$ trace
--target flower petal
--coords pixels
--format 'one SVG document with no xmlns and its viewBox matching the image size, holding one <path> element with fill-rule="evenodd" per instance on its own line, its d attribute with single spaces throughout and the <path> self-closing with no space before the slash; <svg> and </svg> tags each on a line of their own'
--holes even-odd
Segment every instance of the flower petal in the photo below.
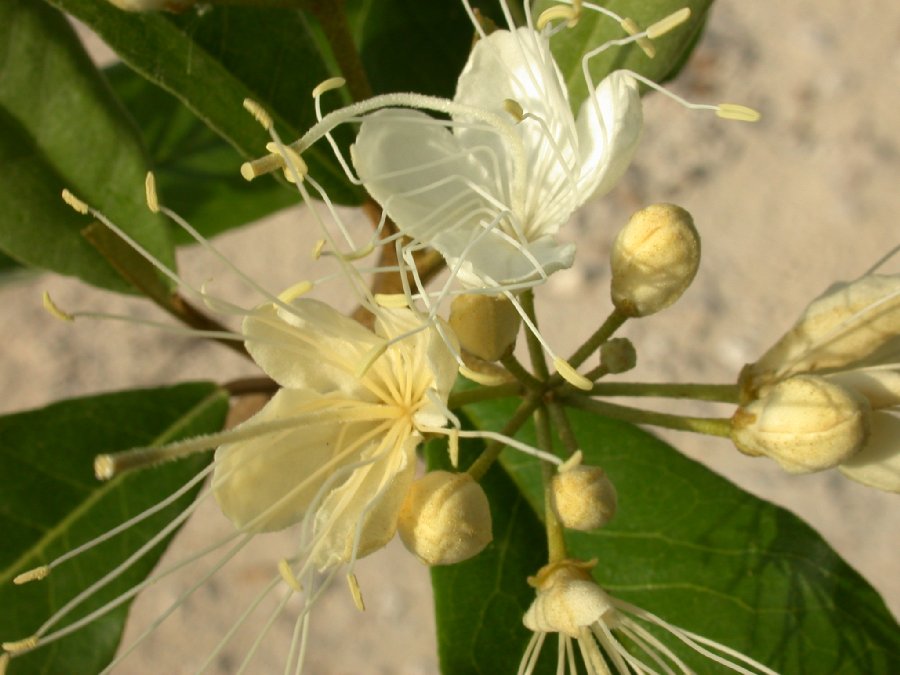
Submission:
<svg viewBox="0 0 900 675">
<path fill-rule="evenodd" d="M 361 391 L 356 373 L 360 365 L 381 342 L 377 336 L 359 324 L 322 302 L 301 298 L 291 302 L 291 311 L 269 304 L 261 306 L 244 320 L 243 327 L 247 348 L 256 363 L 281 386 L 297 389 L 307 389 L 323 394 L 336 391 L 359 396 Z"/>
<path fill-rule="evenodd" d="M 846 476 L 865 485 L 886 491 L 900 493 L 900 430 L 900 416 L 885 412 L 874 412 L 871 419 L 871 434 L 868 442 L 861 452 L 840 466 L 839 470 Z"/>
</svg>

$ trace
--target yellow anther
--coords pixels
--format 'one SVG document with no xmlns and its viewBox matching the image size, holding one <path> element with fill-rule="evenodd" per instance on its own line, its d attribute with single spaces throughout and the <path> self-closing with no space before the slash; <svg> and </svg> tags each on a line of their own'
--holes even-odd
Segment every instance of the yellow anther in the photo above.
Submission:
<svg viewBox="0 0 900 675">
<path fill-rule="evenodd" d="M 147 205 L 150 211 L 154 213 L 159 213 L 159 204 L 156 186 L 155 176 L 152 172 L 148 172 L 145 179 L 145 194 Z"/>
<path fill-rule="evenodd" d="M 30 637 L 16 641 L 2 643 L 2 648 L 11 654 L 15 654 L 21 652 L 33 649 L 38 645 L 39 638 L 35 635 Z"/>
<path fill-rule="evenodd" d="M 376 360 L 382 356 L 386 350 L 388 345 L 388 341 L 383 341 L 382 343 L 371 349 L 355 374 L 356 378 L 362 378 L 372 366 Z"/>
<path fill-rule="evenodd" d="M 716 114 L 721 118 L 732 120 L 750 122 L 755 122 L 759 120 L 761 116 L 759 112 L 751 108 L 737 104 L 721 103 L 716 107 Z"/>
<path fill-rule="evenodd" d="M 298 593 L 302 592 L 302 586 L 290 566 L 290 565 L 286 559 L 281 559 L 278 564 L 278 570 L 283 579 L 291 589 Z"/>
<path fill-rule="evenodd" d="M 329 91 L 343 87 L 346 83 L 346 80 L 342 77 L 333 77 L 323 81 L 312 90 L 312 97 L 317 98 Z"/>
<path fill-rule="evenodd" d="M 0 657 L 0 675 L 5 675 L 10 659 L 10 655 L 4 652 Z"/>
<path fill-rule="evenodd" d="M 580 389 L 586 391 L 590 391 L 593 386 L 592 382 L 580 374 L 566 361 L 559 357 L 555 357 L 553 361 L 555 367 L 557 371 L 567 382 Z"/>
<path fill-rule="evenodd" d="M 689 19 L 691 15 L 690 8 L 685 7 L 656 22 L 647 28 L 646 32 L 649 39 L 653 40 L 658 38 L 680 25 Z"/>
<path fill-rule="evenodd" d="M 96 479 L 103 481 L 109 480 L 114 477 L 116 470 L 116 464 L 112 455 L 106 454 L 95 456 L 94 465 L 94 471 Z"/>
<path fill-rule="evenodd" d="M 44 309 L 57 319 L 68 322 L 74 321 L 74 316 L 64 311 L 55 304 L 48 292 L 45 291 L 42 296 L 42 302 Z"/>
<path fill-rule="evenodd" d="M 250 181 L 257 177 L 285 167 L 284 158 L 277 154 L 271 154 L 249 162 L 243 163 L 240 168 L 240 173 L 245 180 Z"/>
<path fill-rule="evenodd" d="M 311 251 L 311 258 L 314 260 L 318 260 L 321 256 L 323 250 L 326 244 L 327 243 L 325 239 L 318 239 L 314 245 Z"/>
<path fill-rule="evenodd" d="M 87 215 L 89 212 L 89 206 L 78 198 L 67 189 L 63 189 L 62 194 L 62 198 L 66 204 L 67 204 L 77 212 L 83 215 Z"/>
<path fill-rule="evenodd" d="M 366 257 L 372 253 L 374 249 L 374 244 L 370 243 L 363 247 L 348 253 L 341 253 L 335 254 L 345 261 L 355 261 Z"/>
<path fill-rule="evenodd" d="M 270 152 L 277 155 L 283 155 L 284 163 L 282 167 L 284 171 L 285 177 L 289 182 L 294 183 L 295 181 L 294 170 L 298 174 L 301 180 L 308 172 L 308 166 L 297 151 L 289 146 L 282 146 L 284 152 L 273 142 L 266 144 L 266 149 Z"/>
<path fill-rule="evenodd" d="M 482 385 L 488 386 L 492 386 L 505 383 L 509 381 L 508 377 L 502 373 L 482 373 L 474 370 L 462 364 L 459 368 L 459 373 L 468 379 Z"/>
<path fill-rule="evenodd" d="M 635 39 L 636 43 L 649 58 L 654 58 L 656 54 L 656 49 L 651 40 L 644 36 Z M 637 35 L 643 32 L 638 24 L 632 18 L 625 18 L 619 23 L 623 30 L 631 36 Z"/>
<path fill-rule="evenodd" d="M 283 291 L 278 295 L 278 299 L 284 303 L 290 303 L 294 300 L 306 294 L 314 288 L 313 283 L 307 280 L 302 280 Z"/>
<path fill-rule="evenodd" d="M 518 102 L 513 99 L 505 99 L 503 102 L 503 106 L 507 113 L 508 113 L 519 122 L 523 121 L 525 115 L 522 107 Z"/>
<path fill-rule="evenodd" d="M 43 565 L 17 575 L 13 580 L 14 585 L 21 585 L 33 581 L 41 580 L 45 578 L 49 575 L 51 569 L 48 565 Z"/>
<path fill-rule="evenodd" d="M 449 431 L 448 438 L 448 453 L 451 464 L 454 469 L 459 469 L 459 430 L 454 428 Z"/>
<path fill-rule="evenodd" d="M 347 573 L 347 580 L 352 597 L 355 605 L 360 612 L 365 611 L 365 606 L 357 578 L 354 573 Z"/>
<path fill-rule="evenodd" d="M 385 294 L 377 293 L 374 295 L 374 299 L 377 305 L 385 308 L 400 309 L 407 308 L 409 305 L 407 296 L 404 294 Z"/>
<path fill-rule="evenodd" d="M 567 460 L 557 467 L 557 473 L 563 473 L 575 468 L 581 464 L 583 459 L 583 454 L 581 450 L 578 450 L 570 456 Z"/>
<path fill-rule="evenodd" d="M 554 21 L 561 20 L 565 20 L 570 28 L 576 25 L 580 16 L 580 2 L 577 9 L 573 2 L 573 6 L 565 5 L 556 5 L 543 11 L 539 16 L 536 23 L 536 27 L 538 31 L 542 31 L 547 25 Z"/>
<path fill-rule="evenodd" d="M 268 132 L 273 126 L 273 121 L 271 117 L 261 105 L 252 99 L 246 98 L 243 102 L 243 106 Z"/>
</svg>

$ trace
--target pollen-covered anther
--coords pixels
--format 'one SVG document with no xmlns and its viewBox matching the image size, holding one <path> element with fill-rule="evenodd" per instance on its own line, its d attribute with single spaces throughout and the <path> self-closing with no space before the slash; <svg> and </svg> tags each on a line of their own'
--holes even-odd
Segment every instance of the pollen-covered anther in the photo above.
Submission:
<svg viewBox="0 0 900 675">
<path fill-rule="evenodd" d="M 266 131 L 270 131 L 273 127 L 273 120 L 267 111 L 257 102 L 249 98 L 245 98 L 243 101 L 243 106 L 256 120 Z"/>
<path fill-rule="evenodd" d="M 636 37 L 635 42 L 645 54 L 649 58 L 653 59 L 656 55 L 656 49 L 651 40 L 645 35 L 640 37 Z M 634 37 L 644 32 L 633 18 L 626 17 L 619 23 L 623 30 L 630 36 Z"/>
<path fill-rule="evenodd" d="M 344 77 L 333 77 L 325 80 L 318 84 L 312 91 L 312 98 L 318 98 L 325 93 L 329 91 L 343 87 L 347 83 Z"/>
<path fill-rule="evenodd" d="M 633 345 L 629 339 L 625 338 L 613 338 L 602 345 L 600 349 L 600 362 L 608 374 L 617 374 L 629 371 L 635 367 L 637 360 L 637 354 Z"/>
<path fill-rule="evenodd" d="M 585 391 L 590 391 L 593 387 L 593 383 L 587 378 L 580 374 L 566 361 L 558 356 L 553 359 L 554 366 L 558 373 L 565 381 L 579 389 Z"/>
<path fill-rule="evenodd" d="M 738 449 L 751 456 L 765 455 L 773 459 L 790 473 L 807 473 L 835 467 L 856 455 L 865 445 L 869 435 L 870 406 L 864 397 L 818 376 L 798 375 L 777 383 L 761 398 L 739 408 L 733 416 L 731 437 Z"/>
<path fill-rule="evenodd" d="M 656 204 L 637 211 L 617 236 L 611 251 L 611 267 L 612 271 L 611 294 L 613 303 L 620 312 L 632 317 L 641 317 L 656 313 L 672 304 L 683 294 L 695 277 L 700 262 L 700 239 L 689 213 L 681 207 L 670 204 Z"/>
<path fill-rule="evenodd" d="M 266 149 L 274 155 L 283 157 L 284 162 L 281 167 L 288 182 L 295 183 L 298 176 L 301 181 L 308 173 L 308 167 L 306 163 L 298 152 L 290 146 L 279 146 L 273 142 L 266 143 Z"/>
<path fill-rule="evenodd" d="M 685 7 L 678 10 L 649 26 L 646 31 L 647 36 L 650 40 L 654 40 L 664 35 L 685 22 L 691 17 L 691 8 Z"/>
<path fill-rule="evenodd" d="M 314 288 L 314 284 L 308 280 L 303 280 L 280 292 L 278 298 L 281 302 L 290 303 L 294 300 L 309 293 Z"/>
<path fill-rule="evenodd" d="M 20 640 L 2 643 L 2 647 L 7 653 L 14 654 L 33 649 L 38 645 L 39 639 L 37 636 L 30 636 L 30 637 Z"/>
<path fill-rule="evenodd" d="M 90 209 L 88 205 L 77 197 L 70 191 L 67 189 L 63 189 L 61 195 L 64 202 L 77 212 L 83 215 L 87 215 L 89 213 Z"/>
<path fill-rule="evenodd" d="M 538 31 L 542 31 L 546 26 L 555 21 L 566 21 L 567 27 L 571 28 L 575 26 L 580 18 L 581 13 L 580 3 L 570 5 L 556 5 L 548 8 L 539 15 L 535 25 Z"/>
<path fill-rule="evenodd" d="M 321 257 L 323 250 L 327 243 L 325 239 L 318 239 L 314 245 L 311 251 L 311 260 L 317 260 Z"/>
<path fill-rule="evenodd" d="M 298 593 L 302 592 L 302 585 L 297 578 L 292 569 L 289 562 L 285 559 L 281 559 L 278 564 L 278 570 L 282 578 L 289 587 L 294 591 Z"/>
<path fill-rule="evenodd" d="M 606 525 L 615 515 L 617 503 L 617 494 L 614 486 L 603 470 L 598 467 L 586 465 L 579 465 L 560 471 L 552 479 L 551 492 L 553 509 L 565 527 L 581 531 L 591 531 Z"/>
<path fill-rule="evenodd" d="M 22 585 L 34 581 L 44 580 L 50 573 L 51 569 L 48 565 L 42 565 L 27 571 L 18 575 L 12 580 L 15 585 Z"/>
<path fill-rule="evenodd" d="M 357 578 L 352 572 L 347 574 L 346 578 L 352 598 L 357 609 L 361 612 L 365 611 L 365 604 Z"/>
<path fill-rule="evenodd" d="M 52 299 L 48 292 L 44 291 L 42 295 L 42 305 L 44 309 L 54 317 L 62 321 L 69 322 L 73 322 L 75 318 L 72 314 L 66 312 L 59 307 Z"/>
<path fill-rule="evenodd" d="M 513 99 L 504 99 L 503 104 L 504 109 L 508 113 L 518 122 L 522 122 L 525 117 L 524 109 L 522 107 L 520 103 Z"/>
<path fill-rule="evenodd" d="M 116 473 L 116 463 L 114 457 L 108 454 L 103 454 L 95 457 L 94 464 L 94 469 L 95 477 L 99 480 L 104 481 L 112 479 Z"/>
<path fill-rule="evenodd" d="M 374 293 L 374 299 L 377 305 L 384 308 L 390 308 L 394 309 L 403 308 L 408 308 L 409 304 L 409 300 L 407 296 L 401 293 L 392 294 Z"/>
<path fill-rule="evenodd" d="M 398 530 L 405 546 L 427 565 L 444 565 L 457 563 L 470 558 L 481 552 L 492 541 L 492 526 L 490 510 L 486 494 L 479 484 L 467 473 L 453 473 L 445 471 L 433 471 L 413 483 L 404 501 L 398 522 Z"/>
<path fill-rule="evenodd" d="M 496 361 L 514 345 L 519 331 L 521 320 L 516 308 L 506 297 L 481 294 L 463 294 L 454 298 L 450 308 L 449 323 L 461 346 L 465 351 L 487 362 Z"/>
<path fill-rule="evenodd" d="M 151 172 L 147 172 L 145 180 L 145 196 L 147 205 L 150 211 L 154 213 L 158 213 L 160 209 L 156 185 L 155 175 Z"/>
<path fill-rule="evenodd" d="M 759 120 L 762 115 L 756 110 L 739 104 L 721 103 L 716 106 L 716 115 L 721 118 L 731 120 L 749 122 L 755 122 Z"/>
</svg>

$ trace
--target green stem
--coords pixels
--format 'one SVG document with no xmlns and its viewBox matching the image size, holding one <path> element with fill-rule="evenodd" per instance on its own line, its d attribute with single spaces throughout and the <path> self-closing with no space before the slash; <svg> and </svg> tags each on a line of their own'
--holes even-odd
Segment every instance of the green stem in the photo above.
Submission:
<svg viewBox="0 0 900 675">
<path fill-rule="evenodd" d="M 591 399 L 577 394 L 567 394 L 561 399 L 563 403 L 569 406 L 609 417 L 639 424 L 644 424 L 679 430 L 717 436 L 730 437 L 731 423 L 728 418 L 708 418 L 683 416 L 642 410 Z"/>
<path fill-rule="evenodd" d="M 533 369 L 538 380 L 544 382 L 548 380 L 549 376 L 549 371 L 543 349 L 536 335 L 529 330 L 525 330 L 527 345 Z M 534 297 L 532 289 L 528 289 L 521 294 L 519 299 L 525 313 L 536 328 L 538 327 L 534 303 Z"/>
<path fill-rule="evenodd" d="M 448 400 L 448 408 L 453 409 L 459 408 L 473 403 L 477 403 L 482 401 L 515 396 L 521 393 L 522 386 L 517 382 L 512 382 L 489 387 L 483 386 L 464 391 L 451 393 Z"/>
<path fill-rule="evenodd" d="M 737 384 L 697 384 L 609 382 L 595 384 L 590 393 L 593 396 L 647 396 L 669 398 L 688 399 L 738 404 L 739 388 Z"/>
<path fill-rule="evenodd" d="M 526 370 L 524 366 L 517 360 L 511 352 L 500 359 L 501 364 L 523 385 L 532 391 L 537 390 L 542 390 L 543 383 Z"/>
<path fill-rule="evenodd" d="M 559 437 L 569 454 L 571 455 L 578 451 L 580 448 L 564 408 L 557 400 L 553 399 L 547 404 L 551 419 L 557 431 Z"/>
<path fill-rule="evenodd" d="M 601 346 L 610 339 L 615 332 L 621 327 L 628 318 L 625 314 L 621 312 L 616 308 L 611 313 L 604 322 L 584 344 L 576 350 L 568 360 L 568 362 L 574 369 L 579 366 Z"/>
<path fill-rule="evenodd" d="M 503 435 L 511 437 L 518 431 L 531 415 L 541 404 L 541 396 L 536 394 L 530 394 L 521 403 L 501 431 Z M 505 447 L 504 443 L 497 441 L 492 441 L 470 467 L 467 471 L 472 478 L 479 481 L 489 469 L 499 456 Z"/>
<path fill-rule="evenodd" d="M 319 22 L 324 32 L 348 89 L 354 101 L 361 101 L 372 97 L 373 93 L 363 64 L 351 33 L 344 9 L 344 0 L 306 0 L 305 5 Z"/>
<path fill-rule="evenodd" d="M 548 556 L 550 564 L 567 558 L 566 548 L 561 524 L 552 506 L 552 481 L 556 468 L 547 462 L 541 462 L 544 497 L 545 525 L 548 543 Z M 542 406 L 535 409 L 534 414 L 535 427 L 538 447 L 545 452 L 553 453 L 551 427 L 546 408 Z"/>
</svg>

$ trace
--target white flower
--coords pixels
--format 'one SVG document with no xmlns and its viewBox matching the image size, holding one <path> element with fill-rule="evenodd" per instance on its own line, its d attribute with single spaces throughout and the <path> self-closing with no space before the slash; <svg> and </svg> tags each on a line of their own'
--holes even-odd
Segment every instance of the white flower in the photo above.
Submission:
<svg viewBox="0 0 900 675">
<path fill-rule="evenodd" d="M 838 466 L 839 470 L 852 479 L 879 489 L 900 492 L 900 378 L 900 275 L 869 274 L 854 281 L 835 284 L 808 306 L 795 325 L 756 362 L 745 367 L 741 374 L 740 383 L 745 406 L 766 398 L 775 387 L 797 375 L 816 375 L 866 400 L 872 411 L 868 416 L 869 434 L 863 448 Z"/>
<path fill-rule="evenodd" d="M 458 82 L 449 126 L 419 111 L 386 108 L 364 118 L 354 149 L 353 162 L 365 186 L 405 234 L 438 250 L 467 286 L 492 287 L 539 279 L 573 263 L 574 245 L 558 243 L 555 236 L 574 211 L 591 196 L 609 191 L 628 166 L 640 135 L 642 116 L 638 87 L 630 76 L 616 71 L 604 79 L 574 117 L 563 77 L 551 56 L 548 37 L 530 28 L 498 30 L 476 42 Z M 466 109 L 490 112 L 509 124 L 490 125 Z"/>
<path fill-rule="evenodd" d="M 657 672 L 656 667 L 671 673 L 670 663 L 684 673 L 694 672 L 668 647 L 636 619 L 663 629 L 695 651 L 718 664 L 735 671 L 751 675 L 758 672 L 775 675 L 773 671 L 736 651 L 721 644 L 669 624 L 651 613 L 611 596 L 593 581 L 589 571 L 596 563 L 565 560 L 545 566 L 528 582 L 537 588 L 537 596 L 522 620 L 526 627 L 534 632 L 519 667 L 518 675 L 529 675 L 533 672 L 548 634 L 558 633 L 557 675 L 576 675 L 582 671 L 577 667 L 576 646 L 588 675 L 608 675 L 612 670 L 620 675 Z M 624 647 L 620 637 L 634 645 L 635 654 Z"/>
</svg>

